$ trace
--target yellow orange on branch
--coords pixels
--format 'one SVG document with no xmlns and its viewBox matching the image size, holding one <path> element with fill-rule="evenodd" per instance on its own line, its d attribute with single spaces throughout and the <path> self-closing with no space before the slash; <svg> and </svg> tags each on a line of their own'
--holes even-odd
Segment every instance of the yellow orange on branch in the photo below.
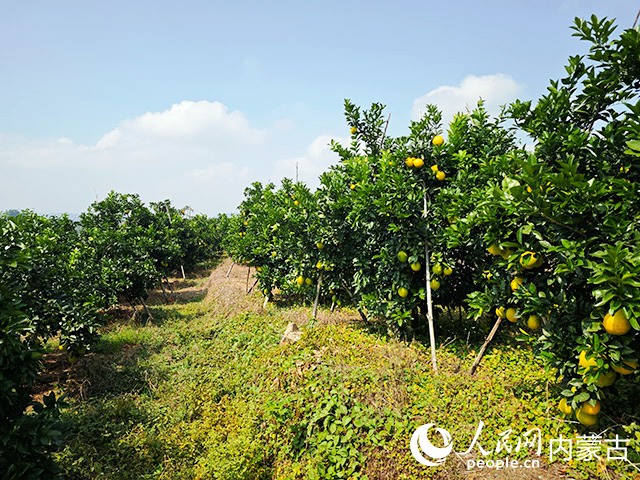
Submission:
<svg viewBox="0 0 640 480">
<path fill-rule="evenodd" d="M 629 360 L 627 361 L 623 361 L 622 364 L 611 364 L 611 368 L 616 372 L 622 375 L 631 375 L 634 371 L 638 369 L 638 362 L 634 360 Z"/>
<path fill-rule="evenodd" d="M 572 407 L 567 403 L 567 399 L 566 398 L 562 398 L 559 403 L 558 407 L 561 412 L 565 415 L 570 415 L 574 412 L 573 411 Z"/>
<path fill-rule="evenodd" d="M 579 359 L 579 366 L 586 369 L 597 366 L 597 362 L 595 357 L 592 357 L 587 359 L 587 352 L 588 351 L 584 350 L 580 352 Z"/>
<path fill-rule="evenodd" d="M 596 400 L 594 405 L 593 405 L 589 402 L 585 402 L 582 404 L 581 409 L 584 413 L 591 415 L 597 415 L 600 413 L 601 407 L 600 402 Z"/>
<path fill-rule="evenodd" d="M 510 283 L 510 287 L 513 292 L 522 286 L 524 282 L 524 278 L 520 277 L 514 277 L 512 281 Z"/>
<path fill-rule="evenodd" d="M 623 335 L 629 332 L 631 328 L 631 326 L 623 309 L 619 309 L 611 316 L 608 312 L 605 316 L 603 320 L 603 325 L 608 334 L 615 335 Z"/>
<path fill-rule="evenodd" d="M 582 424 L 586 426 L 594 426 L 598 421 L 598 417 L 587 413 L 581 408 L 576 411 L 576 419 Z"/>
</svg>

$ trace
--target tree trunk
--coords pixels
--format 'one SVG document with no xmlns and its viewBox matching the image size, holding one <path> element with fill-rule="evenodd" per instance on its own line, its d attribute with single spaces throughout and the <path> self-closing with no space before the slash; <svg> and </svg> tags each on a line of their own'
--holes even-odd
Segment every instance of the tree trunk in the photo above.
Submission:
<svg viewBox="0 0 640 480">
<path fill-rule="evenodd" d="M 165 304 L 167 304 L 169 303 L 169 299 L 166 293 L 163 280 L 161 280 L 161 285 L 160 283 L 162 294 Z"/>
<path fill-rule="evenodd" d="M 172 282 L 171 283 L 166 275 L 164 278 L 164 279 L 166 283 L 169 288 L 169 289 L 173 296 L 175 293 L 175 291 Z"/>
<path fill-rule="evenodd" d="M 353 304 L 356 305 L 355 297 L 349 288 L 345 280 L 341 278 L 341 281 L 343 286 L 347 292 L 350 297 Z M 359 307 L 357 310 L 360 315 L 362 320 L 366 323 L 367 323 L 368 325 L 369 321 L 367 317 L 362 311 Z"/>
<path fill-rule="evenodd" d="M 153 321 L 154 319 L 153 315 L 152 315 L 150 310 L 142 297 L 139 297 L 139 300 L 143 306 L 145 311 L 146 312 L 148 316 L 148 320 L 149 320 Z"/>
</svg>

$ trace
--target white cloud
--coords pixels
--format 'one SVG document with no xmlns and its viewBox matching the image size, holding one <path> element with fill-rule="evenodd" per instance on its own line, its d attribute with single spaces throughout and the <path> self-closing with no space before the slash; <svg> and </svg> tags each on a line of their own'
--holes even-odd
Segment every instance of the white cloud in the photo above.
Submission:
<svg viewBox="0 0 640 480">
<path fill-rule="evenodd" d="M 237 111 L 229 112 L 224 104 L 219 102 L 197 101 L 183 101 L 162 112 L 148 112 L 132 120 L 123 122 L 120 126 L 105 136 L 112 136 L 116 131 L 121 139 L 129 137 L 155 139 L 160 138 L 191 142 L 195 141 L 208 143 L 226 140 L 230 137 L 235 140 L 241 138 L 246 141 L 251 142 L 260 141 L 264 136 L 264 131 L 252 128 L 242 113 Z"/>
<path fill-rule="evenodd" d="M 241 167 L 239 170 L 232 162 L 226 162 L 219 164 L 210 166 L 206 168 L 188 171 L 184 174 L 186 178 L 191 178 L 203 182 L 220 182 L 226 177 L 231 177 L 235 176 L 246 177 L 249 172 L 248 167 Z"/>
<path fill-rule="evenodd" d="M 349 145 L 350 138 L 340 138 L 324 134 L 315 138 L 307 148 L 304 155 L 280 160 L 276 162 L 274 174 L 271 180 L 277 183 L 283 178 L 296 179 L 296 165 L 298 170 L 298 179 L 306 184 L 312 189 L 319 186 L 319 176 L 331 166 L 339 161 L 339 156 L 331 150 L 330 144 L 332 139 L 344 145 Z"/>
<path fill-rule="evenodd" d="M 183 101 L 162 112 L 148 112 L 131 120 L 124 121 L 113 130 L 104 135 L 95 145 L 95 149 L 114 153 L 123 151 L 130 156 L 129 161 L 138 162 L 152 162 L 157 165 L 169 162 L 189 162 L 211 153 L 215 152 L 216 156 L 228 158 L 235 155 L 240 144 L 250 149 L 264 143 L 268 136 L 265 130 L 254 128 L 240 111 L 229 112 L 225 105 L 219 102 L 197 101 Z"/>
<path fill-rule="evenodd" d="M 91 201 L 102 198 L 111 190 L 127 193 L 138 193 L 145 202 L 169 199 L 178 206 L 190 205 L 199 213 L 233 212 L 242 200 L 244 189 L 254 181 L 279 183 L 283 177 L 295 178 L 297 165 L 300 179 L 313 188 L 319 185 L 318 177 L 340 158 L 329 148 L 332 137 L 344 145 L 349 145 L 350 138 L 333 137 L 327 134 L 317 136 L 306 146 L 291 136 L 297 125 L 285 116 L 266 129 L 256 128 L 241 112 L 228 110 L 223 103 L 182 101 L 163 111 L 145 113 L 135 118 L 123 121 L 92 145 L 79 144 L 67 137 L 43 140 L 0 134 L 0 210 L 12 208 L 30 208 L 42 213 L 63 212 L 78 213 L 85 210 Z"/>
<path fill-rule="evenodd" d="M 114 129 L 102 136 L 95 145 L 80 145 L 65 137 L 54 140 L 30 140 L 20 137 L 0 136 L 0 164 L 31 168 L 55 167 L 96 168 L 108 168 L 140 166 L 161 166 L 178 162 L 188 164 L 225 160 L 237 156 L 239 146 L 244 150 L 256 149 L 268 139 L 267 130 L 253 128 L 241 112 L 235 111 L 229 112 L 221 102 L 183 101 L 162 112 L 148 112 L 131 120 L 125 120 Z"/>
<path fill-rule="evenodd" d="M 495 74 L 482 76 L 469 75 L 457 86 L 441 86 L 414 100 L 412 112 L 412 117 L 416 119 L 420 118 L 427 104 L 435 104 L 443 112 L 443 127 L 447 127 L 454 115 L 459 112 L 464 112 L 475 107 L 479 99 L 484 100 L 486 108 L 491 115 L 498 114 L 500 106 L 514 100 L 523 87 L 510 76 L 503 74 Z"/>
<path fill-rule="evenodd" d="M 182 101 L 161 112 L 148 112 L 132 119 L 123 121 L 92 145 L 79 144 L 66 137 L 45 140 L 0 134 L 0 177 L 7 186 L 0 191 L 0 208 L 31 208 L 41 212 L 82 211 L 87 208 L 86 198 L 102 197 L 111 189 L 140 194 L 146 202 L 169 198 L 179 205 L 188 204 L 202 212 L 233 211 L 241 199 L 243 188 L 254 178 L 263 177 L 265 171 L 273 171 L 276 153 L 269 154 L 273 134 L 278 128 L 262 129 L 252 126 L 242 112 L 229 110 L 220 102 L 198 101 Z"/>
</svg>

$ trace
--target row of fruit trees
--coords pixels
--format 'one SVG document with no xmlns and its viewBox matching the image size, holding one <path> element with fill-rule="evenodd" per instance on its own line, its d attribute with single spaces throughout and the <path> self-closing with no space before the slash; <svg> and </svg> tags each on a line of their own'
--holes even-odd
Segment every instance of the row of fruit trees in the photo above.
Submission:
<svg viewBox="0 0 640 480">
<path fill-rule="evenodd" d="M 367 321 L 381 318 L 390 329 L 402 334 L 424 331 L 436 314 L 464 307 L 469 325 L 489 315 L 513 324 L 557 373 L 562 410 L 586 425 L 594 425 L 609 390 L 639 380 L 640 328 L 640 32 L 631 28 L 614 37 L 614 22 L 594 18 L 575 21 L 574 34 L 590 46 L 588 55 L 570 57 L 564 78 L 552 83 L 538 103 L 517 101 L 506 107 L 497 119 L 490 118 L 481 103 L 473 111 L 457 115 L 443 132 L 439 109 L 428 105 L 424 117 L 410 124 L 408 136 L 388 137 L 383 107 L 377 103 L 365 111 L 346 100 L 345 111 L 351 134 L 351 145 L 332 144 L 341 161 L 320 177 L 320 187 L 313 192 L 303 184 L 284 179 L 280 187 L 255 183 L 247 191 L 237 216 L 211 219 L 201 215 L 189 217 L 166 201 L 145 206 L 137 195 L 112 194 L 90 207 L 77 223 L 66 217 L 43 217 L 26 211 L 13 218 L 0 214 L 0 445 L 0 469 L 9 478 L 46 478 L 54 469 L 46 454 L 61 438 L 54 395 L 45 397 L 44 404 L 31 401 L 30 388 L 41 369 L 42 341 L 57 335 L 71 362 L 94 343 L 109 308 L 123 301 L 142 305 L 149 289 L 161 286 L 168 276 L 219 254 L 222 243 L 234 260 L 256 267 L 259 286 L 267 298 L 276 294 L 325 299 L 336 305 L 351 303 Z M 432 348 L 437 333 L 430 327 Z M 519 146 L 523 137 L 530 148 Z"/>
<path fill-rule="evenodd" d="M 0 470 L 5 478 L 51 478 L 55 469 L 46 453 L 62 439 L 55 396 L 45 396 L 43 404 L 31 401 L 31 388 L 43 367 L 42 362 L 44 342 L 51 337 L 58 337 L 60 346 L 72 364 L 96 342 L 100 327 L 108 320 L 110 307 L 126 302 L 146 309 L 145 299 L 149 290 L 165 283 L 170 288 L 167 277 L 220 254 L 226 218 L 210 219 L 203 215 L 188 217 L 185 210 L 179 210 L 166 201 L 145 205 L 137 195 L 111 192 L 104 200 L 93 203 L 77 223 L 66 216 L 46 217 L 25 210 L 16 216 L 0 215 Z"/>
<path fill-rule="evenodd" d="M 399 333 L 423 330 L 432 317 L 431 302 L 439 312 L 464 306 L 469 323 L 491 314 L 512 323 L 557 372 L 562 410 L 586 425 L 596 424 L 601 403 L 614 384 L 639 380 L 640 327 L 640 32 L 632 28 L 615 37 L 613 21 L 594 18 L 576 21 L 573 34 L 590 45 L 588 55 L 569 57 L 565 77 L 550 84 L 546 94 L 536 104 L 519 100 L 505 107 L 497 119 L 489 117 L 481 101 L 473 111 L 456 115 L 444 132 L 438 108 L 428 105 L 422 118 L 410 123 L 408 136 L 387 137 L 383 106 L 376 104 L 366 111 L 345 100 L 345 113 L 352 137 L 350 145 L 331 144 L 341 160 L 320 177 L 320 186 L 314 193 L 303 184 L 284 179 L 280 187 L 255 183 L 247 189 L 237 217 L 232 219 L 226 249 L 236 260 L 256 267 L 259 286 L 269 299 L 275 292 L 312 298 L 318 294 L 333 304 L 349 303 L 357 307 L 364 319 L 380 318 Z"/>
</svg>

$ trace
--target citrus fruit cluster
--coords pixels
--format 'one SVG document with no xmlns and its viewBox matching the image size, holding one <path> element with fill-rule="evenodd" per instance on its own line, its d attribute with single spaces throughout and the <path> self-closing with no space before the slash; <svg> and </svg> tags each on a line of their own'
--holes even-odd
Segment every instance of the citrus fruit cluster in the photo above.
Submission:
<svg viewBox="0 0 640 480">
<path fill-rule="evenodd" d="M 405 164 L 410 168 L 414 168 L 418 169 L 423 167 L 424 165 L 424 161 L 422 158 L 412 157 L 407 157 L 405 161 Z"/>
</svg>

